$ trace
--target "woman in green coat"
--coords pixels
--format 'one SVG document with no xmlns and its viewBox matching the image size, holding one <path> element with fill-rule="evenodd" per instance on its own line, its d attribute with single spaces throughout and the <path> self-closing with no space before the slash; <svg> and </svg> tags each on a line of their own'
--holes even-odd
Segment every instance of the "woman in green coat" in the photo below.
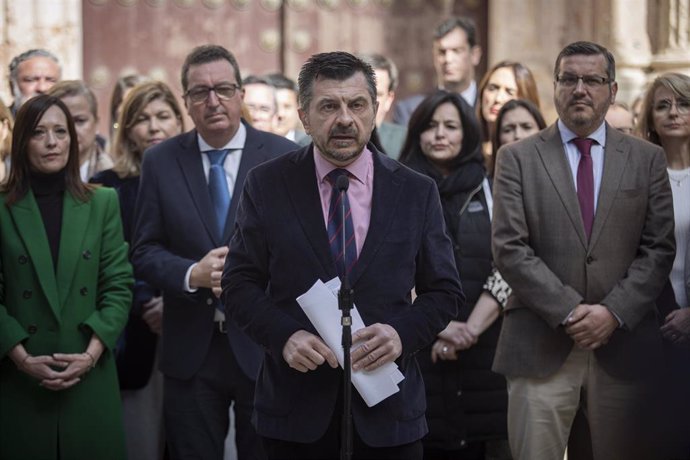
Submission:
<svg viewBox="0 0 690 460">
<path fill-rule="evenodd" d="M 47 459 L 75 460 L 86 459 L 124 459 L 124 439 L 118 386 L 112 349 L 127 320 L 131 296 L 132 274 L 123 237 L 117 196 L 113 190 L 96 188 L 83 184 L 80 179 L 77 137 L 72 119 L 66 106 L 56 97 L 41 95 L 26 102 L 18 112 L 13 135 L 11 176 L 0 192 L 0 357 L 0 460 Z"/>
</svg>

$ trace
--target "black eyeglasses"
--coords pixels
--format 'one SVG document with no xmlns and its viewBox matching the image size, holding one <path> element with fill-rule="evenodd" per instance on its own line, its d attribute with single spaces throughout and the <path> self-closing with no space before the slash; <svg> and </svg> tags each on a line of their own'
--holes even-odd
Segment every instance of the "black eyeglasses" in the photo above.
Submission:
<svg viewBox="0 0 690 460">
<path fill-rule="evenodd" d="M 585 87 L 590 88 L 597 88 L 608 84 L 611 80 L 606 77 L 595 75 L 587 75 L 581 76 L 570 74 L 564 74 L 556 77 L 556 82 L 562 86 L 568 88 L 574 88 L 581 79 Z"/>
<path fill-rule="evenodd" d="M 192 103 L 201 103 L 207 100 L 212 90 L 215 93 L 218 99 L 223 100 L 228 100 L 235 95 L 240 86 L 236 84 L 221 84 L 213 87 L 201 86 L 189 89 L 183 96 L 185 97 L 189 97 Z"/>
</svg>

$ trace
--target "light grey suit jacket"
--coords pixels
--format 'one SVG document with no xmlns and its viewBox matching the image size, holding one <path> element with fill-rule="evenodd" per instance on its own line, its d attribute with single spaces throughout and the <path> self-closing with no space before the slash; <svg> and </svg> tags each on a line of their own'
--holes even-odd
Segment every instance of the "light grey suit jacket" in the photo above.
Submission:
<svg viewBox="0 0 690 460">
<path fill-rule="evenodd" d="M 648 142 L 622 134 L 607 125 L 602 183 L 590 241 L 586 238 L 574 183 L 557 124 L 521 141 L 499 149 L 494 187 L 493 252 L 497 267 L 514 290 L 508 303 L 494 363 L 494 370 L 508 376 L 545 377 L 559 369 L 570 352 L 574 343 L 561 324 L 579 303 L 600 303 L 608 307 L 625 325 L 613 332 L 608 343 L 595 350 L 597 358 L 606 371 L 620 378 L 635 378 L 651 370 L 660 354 L 660 336 L 656 319 L 655 301 L 669 274 L 675 253 L 673 205 L 663 149 Z"/>
</svg>

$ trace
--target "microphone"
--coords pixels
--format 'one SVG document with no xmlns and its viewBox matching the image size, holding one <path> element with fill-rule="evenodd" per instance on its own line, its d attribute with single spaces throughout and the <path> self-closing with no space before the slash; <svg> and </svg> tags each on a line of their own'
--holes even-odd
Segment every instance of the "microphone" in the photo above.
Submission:
<svg viewBox="0 0 690 460">
<path fill-rule="evenodd" d="M 342 288 L 347 291 L 350 287 L 347 271 L 348 263 L 351 262 L 347 260 L 346 252 L 346 223 L 345 194 L 349 187 L 349 178 L 347 174 L 341 174 L 336 181 L 336 186 L 341 195 L 341 213 L 343 226 L 342 237 L 343 263 L 345 269 L 343 275 L 342 284 Z"/>
<path fill-rule="evenodd" d="M 354 293 L 350 286 L 348 272 L 348 264 L 346 246 L 346 209 L 345 205 L 346 193 L 349 187 L 349 178 L 347 174 L 341 174 L 336 181 L 336 186 L 340 194 L 342 222 L 343 227 L 342 236 L 343 263 L 345 268 L 338 296 L 339 308 L 342 312 L 341 323 L 342 329 L 343 365 L 343 412 L 341 430 L 341 439 L 340 460 L 351 460 L 353 451 L 353 427 L 352 423 L 351 392 L 352 387 L 351 378 L 351 351 L 352 343 L 351 326 L 352 322 L 350 311 L 353 305 Z"/>
<path fill-rule="evenodd" d="M 347 175 L 348 174 L 343 174 L 338 177 L 336 181 L 336 185 L 337 189 L 341 192 L 345 192 L 348 190 L 349 186 L 349 179 Z"/>
</svg>

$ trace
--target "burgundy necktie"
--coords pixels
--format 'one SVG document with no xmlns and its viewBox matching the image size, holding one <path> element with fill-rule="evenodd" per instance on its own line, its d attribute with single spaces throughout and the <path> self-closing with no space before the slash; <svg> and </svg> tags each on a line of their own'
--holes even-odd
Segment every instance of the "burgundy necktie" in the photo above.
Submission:
<svg viewBox="0 0 690 460">
<path fill-rule="evenodd" d="M 594 216 L 594 189 L 593 166 L 591 155 L 591 148 L 593 141 L 592 139 L 575 138 L 572 141 L 576 146 L 581 154 L 577 172 L 577 194 L 586 235 L 588 240 L 590 238 Z"/>
</svg>

